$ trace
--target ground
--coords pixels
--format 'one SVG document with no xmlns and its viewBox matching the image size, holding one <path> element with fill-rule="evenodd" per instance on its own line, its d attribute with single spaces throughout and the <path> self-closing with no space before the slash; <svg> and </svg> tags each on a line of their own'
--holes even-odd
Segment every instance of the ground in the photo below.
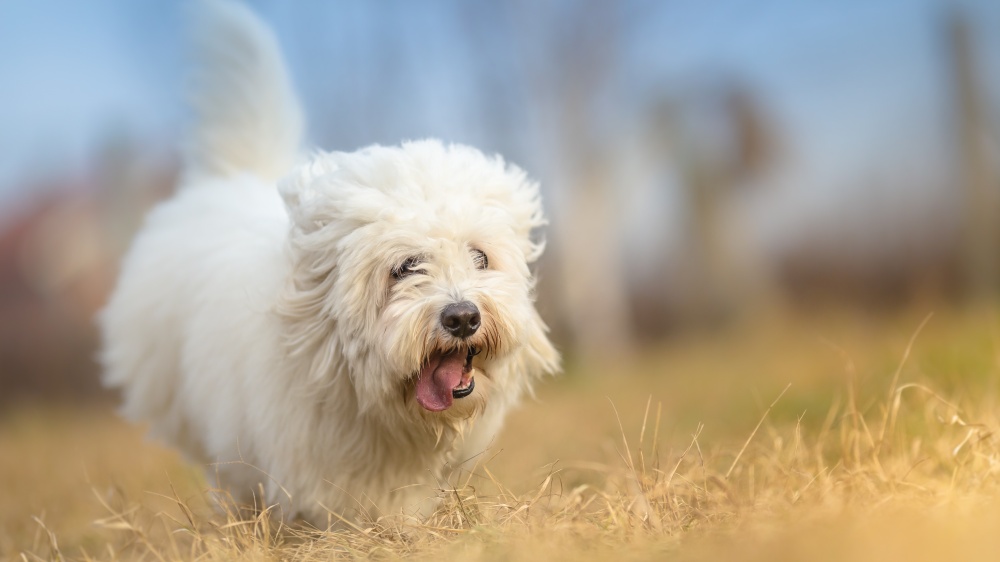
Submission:
<svg viewBox="0 0 1000 562">
<path fill-rule="evenodd" d="M 0 411 L 0 559 L 327 559 L 341 557 L 492 560 L 505 559 L 850 560 L 993 560 L 999 548 L 1000 444 L 997 437 L 1000 360 L 1000 306 L 924 304 L 891 314 L 846 310 L 749 317 L 728 329 L 680 336 L 625 357 L 569 357 L 563 376 L 543 382 L 536 397 L 512 415 L 504 434 L 474 474 L 455 480 L 440 511 L 422 526 L 403 528 L 383 520 L 336 532 L 280 526 L 265 515 L 230 514 L 215 507 L 199 470 L 114 417 L 109 406 L 24 405 Z"/>
</svg>

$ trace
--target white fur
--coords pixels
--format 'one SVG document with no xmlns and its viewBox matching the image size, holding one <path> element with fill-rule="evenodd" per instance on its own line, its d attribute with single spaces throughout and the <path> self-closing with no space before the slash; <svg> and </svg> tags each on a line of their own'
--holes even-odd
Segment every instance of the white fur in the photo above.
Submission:
<svg viewBox="0 0 1000 562">
<path fill-rule="evenodd" d="M 301 131 L 298 107 L 272 35 L 247 9 L 222 0 L 202 3 L 207 13 L 197 33 L 203 64 L 194 101 L 199 120 L 187 147 L 186 170 L 176 195 L 153 210 L 124 261 L 120 280 L 101 318 L 105 383 L 123 389 L 125 417 L 148 423 L 153 434 L 179 447 L 220 479 L 219 484 L 246 501 L 261 483 L 268 504 L 280 503 L 285 517 L 302 516 L 321 523 L 329 510 L 345 516 L 426 513 L 450 467 L 479 454 L 499 429 L 507 411 L 529 390 L 536 376 L 558 370 L 558 356 L 533 305 L 533 278 L 528 267 L 543 251 L 531 234 L 544 224 L 537 186 L 515 167 L 473 149 L 430 140 L 389 147 L 374 146 L 352 153 L 319 153 L 295 163 Z M 474 359 L 475 392 L 441 413 L 426 411 L 414 400 L 414 378 L 430 353 L 455 344 L 438 323 L 442 307 L 465 299 L 476 303 L 484 320 L 472 343 L 485 351 Z M 423 256 L 421 273 L 395 280 L 390 271 L 409 256 Z M 473 248 L 487 253 L 489 269 L 475 269 Z"/>
</svg>

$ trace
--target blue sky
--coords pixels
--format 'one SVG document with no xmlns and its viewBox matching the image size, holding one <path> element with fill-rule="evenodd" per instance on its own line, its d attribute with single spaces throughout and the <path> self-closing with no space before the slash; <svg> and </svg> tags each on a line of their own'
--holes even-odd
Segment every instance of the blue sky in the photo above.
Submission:
<svg viewBox="0 0 1000 562">
<path fill-rule="evenodd" d="M 803 176 L 814 179 L 817 191 L 872 166 L 901 166 L 941 156 L 950 124 L 948 78 L 940 16 L 951 6 L 963 6 L 971 15 L 994 123 L 1000 101 L 1000 2 L 951 2 L 924 0 L 819 2 L 722 0 L 710 2 L 621 2 L 611 11 L 621 24 L 609 70 L 598 86 L 591 120 L 619 135 L 642 125 L 643 107 L 652 100 L 716 75 L 736 77 L 751 87 L 780 128 Z M 374 142 L 392 143 L 404 138 L 438 136 L 503 152 L 545 178 L 545 106 L 535 105 L 531 67 L 558 73 L 568 53 L 546 52 L 545 33 L 559 34 L 569 2 L 506 5 L 453 2 L 313 2 L 250 2 L 277 31 L 313 124 L 312 137 L 325 148 L 348 149 Z M 0 204 L 22 194 L 29 179 L 82 170 L 108 136 L 123 133 L 139 141 L 167 148 L 175 141 L 185 117 L 181 84 L 184 75 L 183 20 L 179 2 L 15 0 L 0 5 Z"/>
</svg>

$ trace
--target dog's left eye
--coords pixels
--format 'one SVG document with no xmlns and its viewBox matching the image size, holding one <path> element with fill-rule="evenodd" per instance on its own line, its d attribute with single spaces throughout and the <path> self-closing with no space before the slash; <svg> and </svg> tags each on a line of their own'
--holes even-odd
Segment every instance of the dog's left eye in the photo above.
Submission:
<svg viewBox="0 0 1000 562">
<path fill-rule="evenodd" d="M 486 255 L 483 251 L 477 249 L 473 249 L 472 252 L 474 264 L 477 270 L 484 270 L 488 268 L 489 264 L 488 259 Z"/>
<path fill-rule="evenodd" d="M 404 261 L 393 269 L 391 274 L 397 281 L 413 274 L 422 272 L 416 268 L 424 261 L 418 257 L 409 257 Z"/>
</svg>

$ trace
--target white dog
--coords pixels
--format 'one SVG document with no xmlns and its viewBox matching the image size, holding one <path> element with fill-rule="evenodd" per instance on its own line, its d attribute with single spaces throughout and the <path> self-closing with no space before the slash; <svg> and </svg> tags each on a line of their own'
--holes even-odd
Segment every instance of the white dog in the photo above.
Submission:
<svg viewBox="0 0 1000 562">
<path fill-rule="evenodd" d="M 538 189 L 520 169 L 468 147 L 428 140 L 395 147 L 373 146 L 351 153 L 300 154 L 301 114 L 272 33 L 243 6 L 222 0 L 202 3 L 201 27 L 195 33 L 202 65 L 194 80 L 197 123 L 186 149 L 185 169 L 176 195 L 153 210 L 124 261 L 119 282 L 101 318 L 105 383 L 123 389 L 125 417 L 148 423 L 153 434 L 176 445 L 219 477 L 219 484 L 245 502 L 262 485 L 267 504 L 280 504 L 284 516 L 326 522 L 328 510 L 345 517 L 427 513 L 450 470 L 480 453 L 497 433 L 508 410 L 529 390 L 537 376 L 557 371 L 559 361 L 533 304 L 533 278 L 528 266 L 543 252 L 532 233 L 544 224 Z"/>
</svg>

